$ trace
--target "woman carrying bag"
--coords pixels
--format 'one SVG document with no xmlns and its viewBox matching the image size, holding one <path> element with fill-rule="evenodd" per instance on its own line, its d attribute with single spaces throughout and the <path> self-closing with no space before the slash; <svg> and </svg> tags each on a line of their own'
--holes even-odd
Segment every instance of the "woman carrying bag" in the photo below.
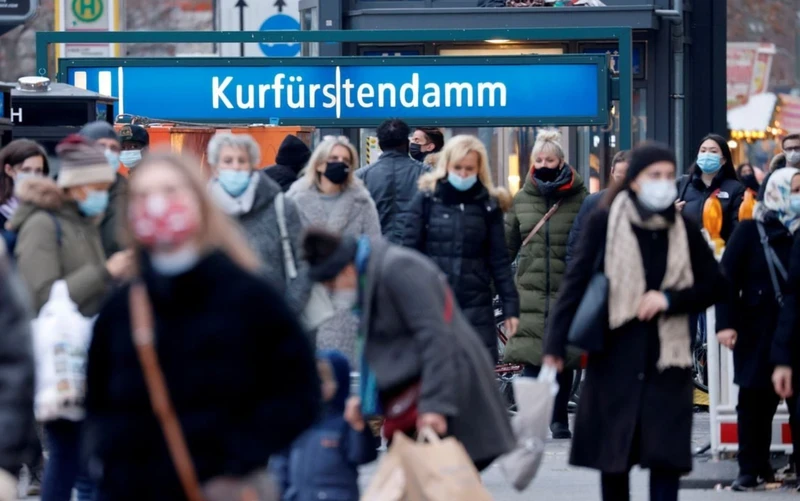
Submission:
<svg viewBox="0 0 800 501">
<path fill-rule="evenodd" d="M 593 321 L 601 325 L 602 349 L 589 355 L 585 384 L 578 408 L 570 464 L 601 470 L 603 501 L 625 501 L 629 499 L 628 473 L 635 464 L 651 470 L 650 500 L 676 501 L 680 476 L 692 469 L 691 436 L 693 414 L 689 315 L 703 311 L 723 296 L 726 286 L 718 265 L 699 229 L 674 209 L 676 193 L 674 153 L 659 144 L 644 144 L 633 150 L 625 182 L 609 192 L 610 208 L 601 208 L 593 214 L 573 265 L 568 269 L 551 316 L 545 347 L 544 363 L 562 370 L 571 324 L 598 268 L 608 279 L 608 307 Z"/>
</svg>

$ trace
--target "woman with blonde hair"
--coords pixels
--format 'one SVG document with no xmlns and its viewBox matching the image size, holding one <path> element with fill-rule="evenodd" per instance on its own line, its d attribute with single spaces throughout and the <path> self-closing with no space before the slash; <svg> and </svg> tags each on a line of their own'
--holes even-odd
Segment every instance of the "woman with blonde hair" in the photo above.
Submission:
<svg viewBox="0 0 800 501">
<path fill-rule="evenodd" d="M 503 303 L 506 330 L 512 335 L 516 332 L 519 314 L 519 298 L 513 280 L 510 261 L 505 245 L 503 223 L 503 215 L 512 200 L 506 189 L 494 187 L 491 179 L 486 148 L 478 138 L 468 135 L 460 135 L 451 139 L 442 151 L 435 171 L 419 178 L 419 192 L 411 202 L 411 213 L 404 234 L 403 244 L 424 253 L 434 261 L 446 275 L 460 307 L 493 357 L 497 361 L 497 340 L 492 303 L 492 284 L 499 293 Z"/>
<path fill-rule="evenodd" d="M 199 483 L 218 485 L 264 470 L 271 455 L 283 449 L 314 422 L 320 400 L 314 358 L 302 330 L 281 295 L 255 274 L 261 265 L 232 221 L 218 210 L 208 194 L 198 164 L 172 154 L 150 154 L 142 161 L 130 183 L 127 230 L 139 264 L 136 281 L 114 292 L 101 311 L 95 325 L 88 363 L 85 438 L 91 473 L 98 485 L 99 500 L 186 499 L 163 433 L 154 412 L 138 355 L 139 345 L 153 345 Z M 137 343 L 134 347 L 132 322 L 136 323 Z"/>
<path fill-rule="evenodd" d="M 526 375 L 537 376 L 542 360 L 542 345 L 545 334 L 545 327 L 566 269 L 569 234 L 587 193 L 582 178 L 566 161 L 558 130 L 544 129 L 539 132 L 533 148 L 531 169 L 522 189 L 516 194 L 511 208 L 506 217 L 506 239 L 508 251 L 512 258 L 518 258 L 517 283 L 521 304 L 520 330 L 510 339 L 505 352 L 505 362 L 526 364 Z M 573 377 L 572 370 L 563 371 L 559 379 L 560 391 L 556 399 L 551 430 L 555 439 L 571 439 L 567 410 Z M 578 368 L 579 356 L 573 355 L 567 364 L 569 369 Z"/>
<path fill-rule="evenodd" d="M 286 195 L 297 205 L 303 226 L 321 228 L 337 234 L 376 237 L 381 235 L 381 227 L 376 206 L 365 186 L 354 174 L 357 168 L 358 155 L 356 150 L 346 137 L 328 136 L 317 146 L 310 159 L 304 176 L 292 185 Z M 342 351 L 355 368 L 359 365 L 356 355 L 356 337 L 358 321 L 352 310 L 353 302 L 346 296 L 333 296 L 336 314 L 317 329 L 317 349 Z"/>
</svg>

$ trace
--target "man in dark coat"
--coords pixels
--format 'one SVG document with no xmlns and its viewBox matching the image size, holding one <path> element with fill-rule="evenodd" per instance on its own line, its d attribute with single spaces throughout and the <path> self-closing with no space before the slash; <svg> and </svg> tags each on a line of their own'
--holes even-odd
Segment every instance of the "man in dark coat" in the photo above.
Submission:
<svg viewBox="0 0 800 501">
<path fill-rule="evenodd" d="M 454 300 L 452 291 L 437 265 L 416 251 L 391 244 L 381 238 L 338 236 L 312 227 L 304 239 L 304 250 L 309 262 L 311 278 L 331 289 L 335 297 L 346 298 L 360 315 L 361 329 L 366 335 L 362 373 L 362 403 L 368 402 L 365 381 L 373 379 L 384 408 L 392 408 L 393 397 L 408 395 L 411 388 L 418 387 L 418 395 L 413 397 L 413 415 L 408 426 L 398 427 L 401 432 L 412 433 L 415 428 L 429 427 L 441 435 L 450 434 L 459 440 L 479 469 L 487 467 L 493 460 L 515 447 L 515 440 L 502 398 L 495 383 L 492 361 L 472 327 Z"/>
<path fill-rule="evenodd" d="M 276 163 L 265 169 L 264 173 L 281 186 L 283 192 L 287 192 L 291 186 L 298 178 L 299 173 L 305 166 L 310 158 L 311 152 L 308 146 L 304 142 L 294 135 L 287 135 L 279 147 L 276 157 Z"/>
<path fill-rule="evenodd" d="M 115 172 L 115 180 L 109 190 L 109 204 L 101 222 L 100 227 L 102 243 L 107 258 L 123 249 L 118 237 L 119 230 L 118 211 L 123 205 L 127 192 L 128 183 L 126 178 L 118 172 L 120 161 L 121 141 L 113 127 L 107 121 L 94 121 L 81 128 L 80 135 L 96 145 L 103 147 L 111 169 Z"/>
<path fill-rule="evenodd" d="M 397 119 L 390 119 L 381 124 L 377 130 L 379 146 L 383 152 L 378 161 L 357 171 L 356 175 L 363 181 L 376 204 L 380 219 L 383 236 L 393 243 L 401 245 L 410 203 L 417 191 L 417 183 L 420 176 L 429 170 L 423 164 L 409 157 L 409 143 L 410 127 L 404 122 Z"/>
<path fill-rule="evenodd" d="M 12 270 L 4 242 L 0 238 L 0 351 L 2 358 L 0 365 L 0 427 L 3 431 L 0 435 L 0 499 L 16 499 L 16 483 L 15 478 L 23 464 L 31 464 L 34 459 L 36 440 L 35 423 L 33 411 L 34 397 L 34 364 L 32 349 L 30 325 L 32 314 L 27 292 L 19 278 Z"/>
<path fill-rule="evenodd" d="M 600 191 L 589 195 L 584 200 L 571 228 L 567 246 L 566 263 L 569 264 L 577 250 L 583 228 L 589 216 L 600 204 L 608 189 L 604 189 Z M 610 175 L 614 182 L 621 182 L 624 180 L 628 167 L 630 152 L 625 150 L 619 152 L 613 157 Z"/>
</svg>

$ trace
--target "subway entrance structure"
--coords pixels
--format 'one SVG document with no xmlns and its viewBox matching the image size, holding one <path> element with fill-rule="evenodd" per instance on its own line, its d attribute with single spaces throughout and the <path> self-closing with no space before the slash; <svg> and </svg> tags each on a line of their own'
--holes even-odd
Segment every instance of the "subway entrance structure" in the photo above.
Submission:
<svg viewBox="0 0 800 501">
<path fill-rule="evenodd" d="M 517 126 L 607 125 L 613 100 L 618 100 L 620 121 L 619 147 L 625 150 L 632 146 L 632 29 L 627 27 L 613 28 L 552 28 L 524 29 L 284 31 L 242 32 L 37 32 L 37 74 L 119 98 L 118 112 L 164 120 L 205 123 L 295 125 L 342 128 L 374 126 L 387 117 L 401 117 L 413 125 L 468 126 L 488 127 Z M 567 41 L 602 40 L 618 44 L 617 74 L 612 76 L 607 55 L 499 56 L 484 57 L 466 56 L 365 56 L 274 58 L 138 58 L 59 59 L 55 76 L 50 74 L 49 45 L 59 43 L 317 43 L 479 42 L 495 39 L 529 41 L 561 39 Z"/>
</svg>

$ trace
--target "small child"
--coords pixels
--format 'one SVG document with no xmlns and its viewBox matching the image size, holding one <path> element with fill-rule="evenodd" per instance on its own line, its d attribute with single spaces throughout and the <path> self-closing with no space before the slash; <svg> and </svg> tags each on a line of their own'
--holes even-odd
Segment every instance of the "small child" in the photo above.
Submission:
<svg viewBox="0 0 800 501">
<path fill-rule="evenodd" d="M 360 496 L 358 484 L 358 466 L 374 461 L 377 457 L 379 443 L 362 416 L 359 397 L 348 397 L 350 392 L 350 366 L 345 356 L 336 351 L 323 351 L 318 354 L 318 368 L 325 405 L 320 421 L 296 440 L 285 454 L 271 458 L 270 467 L 283 488 L 282 501 L 316 501 L 323 499 L 342 501 L 358 501 Z"/>
</svg>

